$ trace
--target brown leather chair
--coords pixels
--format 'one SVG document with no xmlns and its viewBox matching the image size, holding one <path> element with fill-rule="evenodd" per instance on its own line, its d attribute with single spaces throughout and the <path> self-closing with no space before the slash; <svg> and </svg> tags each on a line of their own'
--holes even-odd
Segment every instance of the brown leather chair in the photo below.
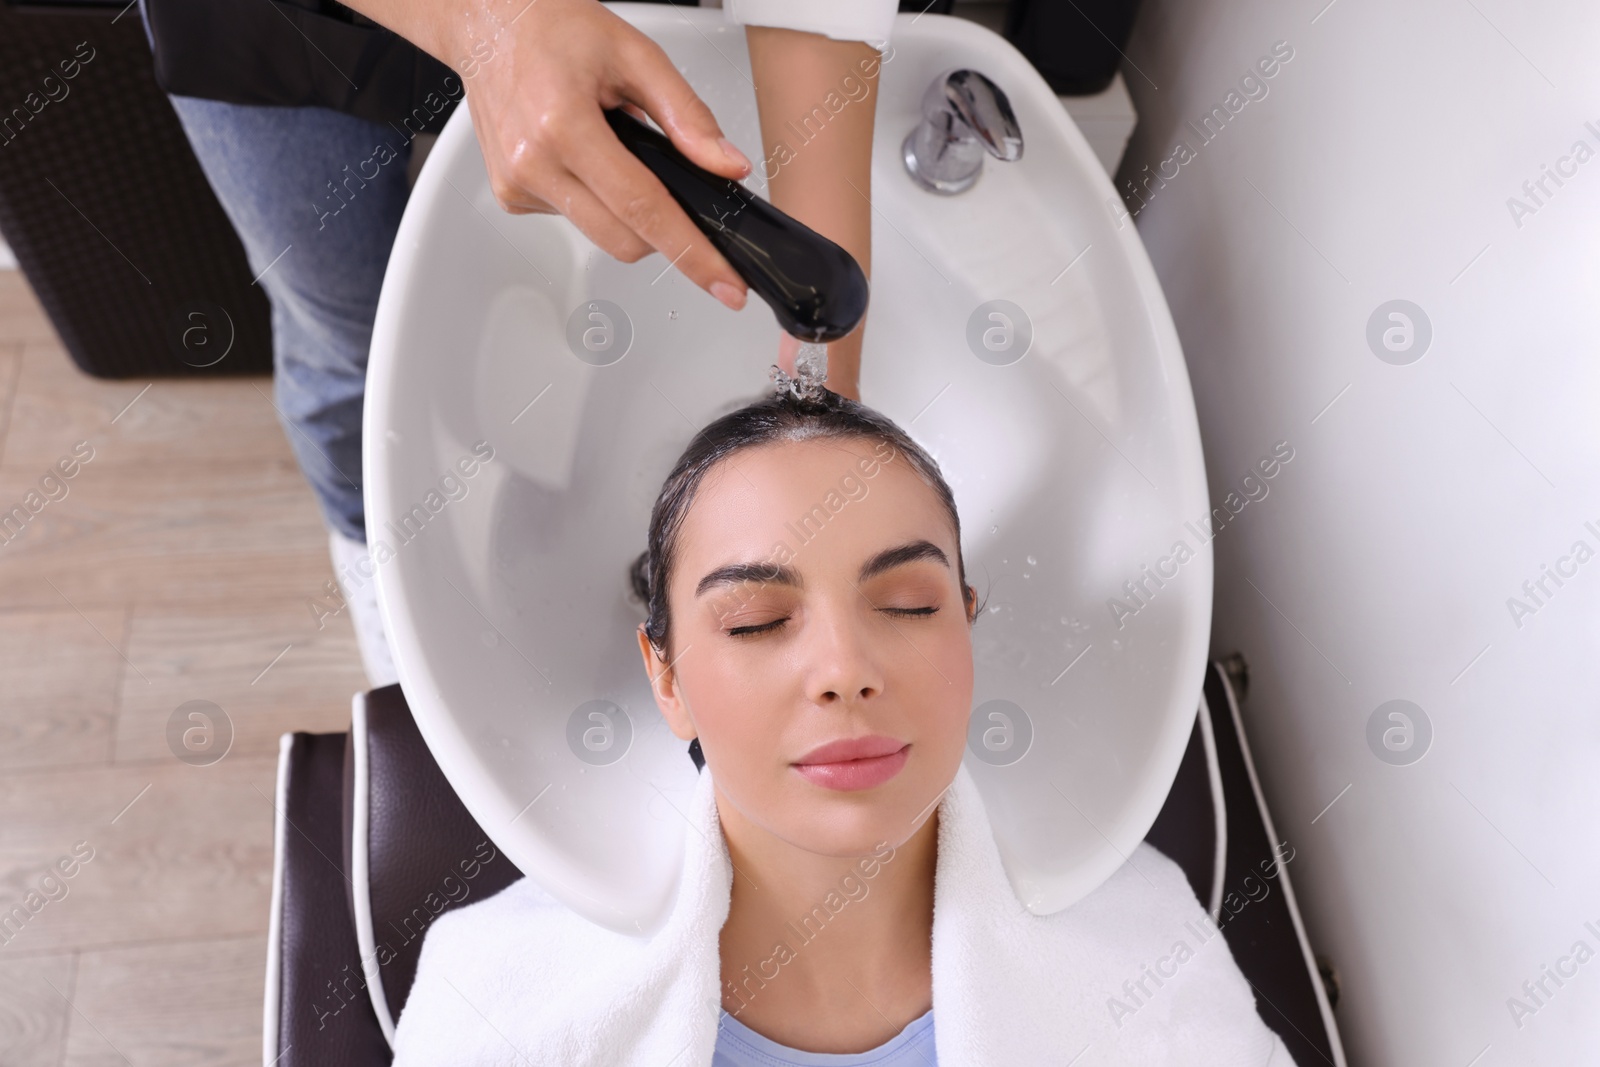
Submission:
<svg viewBox="0 0 1600 1067">
<path fill-rule="evenodd" d="M 281 744 L 263 1060 L 270 1067 L 388 1067 L 393 1030 L 413 981 L 424 933 L 438 914 L 492 895 L 522 876 L 469 815 L 431 756 L 397 685 L 355 696 L 350 734 L 284 734 Z M 1146 839 L 1183 868 L 1198 898 L 1218 923 L 1239 966 L 1256 991 L 1258 1010 L 1302 1067 L 1345 1064 L 1331 1013 L 1338 993 L 1330 972 L 1320 974 L 1296 910 L 1288 869 L 1295 844 L 1277 837 L 1261 796 L 1238 714 L 1238 699 L 1247 675 L 1238 657 L 1208 669 L 1199 714 L 1170 795 Z"/>
<path fill-rule="evenodd" d="M 263 1063 L 280 1067 L 377 1067 L 389 1064 L 393 1028 L 412 983 L 424 934 L 438 914 L 491 895 L 521 877 L 521 872 L 493 845 L 461 803 L 428 750 L 397 684 L 355 696 L 350 734 L 285 734 L 281 743 L 275 861 L 264 1027 Z"/>
</svg>

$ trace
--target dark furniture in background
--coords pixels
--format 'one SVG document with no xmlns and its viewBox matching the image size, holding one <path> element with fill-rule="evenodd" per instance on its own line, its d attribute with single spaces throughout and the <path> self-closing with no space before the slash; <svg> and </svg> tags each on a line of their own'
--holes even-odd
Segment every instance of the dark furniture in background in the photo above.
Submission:
<svg viewBox="0 0 1600 1067">
<path fill-rule="evenodd" d="M 1106 88 L 1119 68 L 1139 8 L 1139 0 L 1011 0 L 1005 35 L 1039 71 L 1057 94 L 1082 95 L 1097 93 Z"/>
<path fill-rule="evenodd" d="M 0 228 L 74 362 L 88 374 L 105 378 L 271 373 L 268 300 L 253 282 L 242 247 L 197 163 L 175 114 L 152 78 L 151 59 L 136 8 L 68 1 L 49 5 L 0 5 Z"/>
</svg>

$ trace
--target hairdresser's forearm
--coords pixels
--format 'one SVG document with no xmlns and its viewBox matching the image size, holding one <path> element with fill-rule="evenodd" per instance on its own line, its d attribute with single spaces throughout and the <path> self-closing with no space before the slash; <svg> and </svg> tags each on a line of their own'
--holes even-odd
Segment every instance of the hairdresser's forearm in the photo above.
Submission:
<svg viewBox="0 0 1600 1067">
<path fill-rule="evenodd" d="M 771 202 L 852 253 L 871 276 L 871 154 L 877 96 L 879 52 L 867 43 L 836 40 L 798 31 L 753 26 L 746 28 L 762 133 L 762 169 L 769 181 Z M 854 387 L 859 375 L 862 327 L 829 347 L 829 380 Z"/>
</svg>

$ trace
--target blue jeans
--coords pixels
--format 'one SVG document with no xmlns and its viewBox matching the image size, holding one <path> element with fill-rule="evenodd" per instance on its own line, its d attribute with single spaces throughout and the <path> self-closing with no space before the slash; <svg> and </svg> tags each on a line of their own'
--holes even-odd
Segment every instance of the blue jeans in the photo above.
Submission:
<svg viewBox="0 0 1600 1067">
<path fill-rule="evenodd" d="M 242 241 L 252 271 L 270 298 L 274 361 L 273 401 L 301 468 L 314 491 L 327 524 L 349 538 L 365 541 L 361 459 L 362 413 L 369 344 L 382 280 L 409 189 L 406 173 L 412 146 L 406 132 L 323 108 L 248 106 L 172 95 L 171 100 L 205 174 Z"/>
</svg>

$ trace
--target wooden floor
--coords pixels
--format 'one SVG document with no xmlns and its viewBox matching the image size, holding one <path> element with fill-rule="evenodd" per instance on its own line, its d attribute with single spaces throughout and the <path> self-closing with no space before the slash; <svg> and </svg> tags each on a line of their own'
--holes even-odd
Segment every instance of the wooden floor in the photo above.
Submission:
<svg viewBox="0 0 1600 1067">
<path fill-rule="evenodd" d="M 278 737 L 285 731 L 345 731 L 351 696 L 365 685 L 352 630 L 343 614 L 319 627 L 310 607 L 331 577 L 324 526 L 271 406 L 268 378 L 207 382 L 94 380 L 75 369 L 18 272 L 0 270 L 0 512 L 9 511 L 82 441 L 94 455 L 0 552 L 0 1067 L 244 1065 L 259 1063 Z M 235 731 L 231 750 L 210 767 L 176 759 L 166 734 L 173 711 L 190 700 L 208 700 L 224 710 Z M 47 875 L 64 859 L 75 874 L 52 883 Z"/>
</svg>

